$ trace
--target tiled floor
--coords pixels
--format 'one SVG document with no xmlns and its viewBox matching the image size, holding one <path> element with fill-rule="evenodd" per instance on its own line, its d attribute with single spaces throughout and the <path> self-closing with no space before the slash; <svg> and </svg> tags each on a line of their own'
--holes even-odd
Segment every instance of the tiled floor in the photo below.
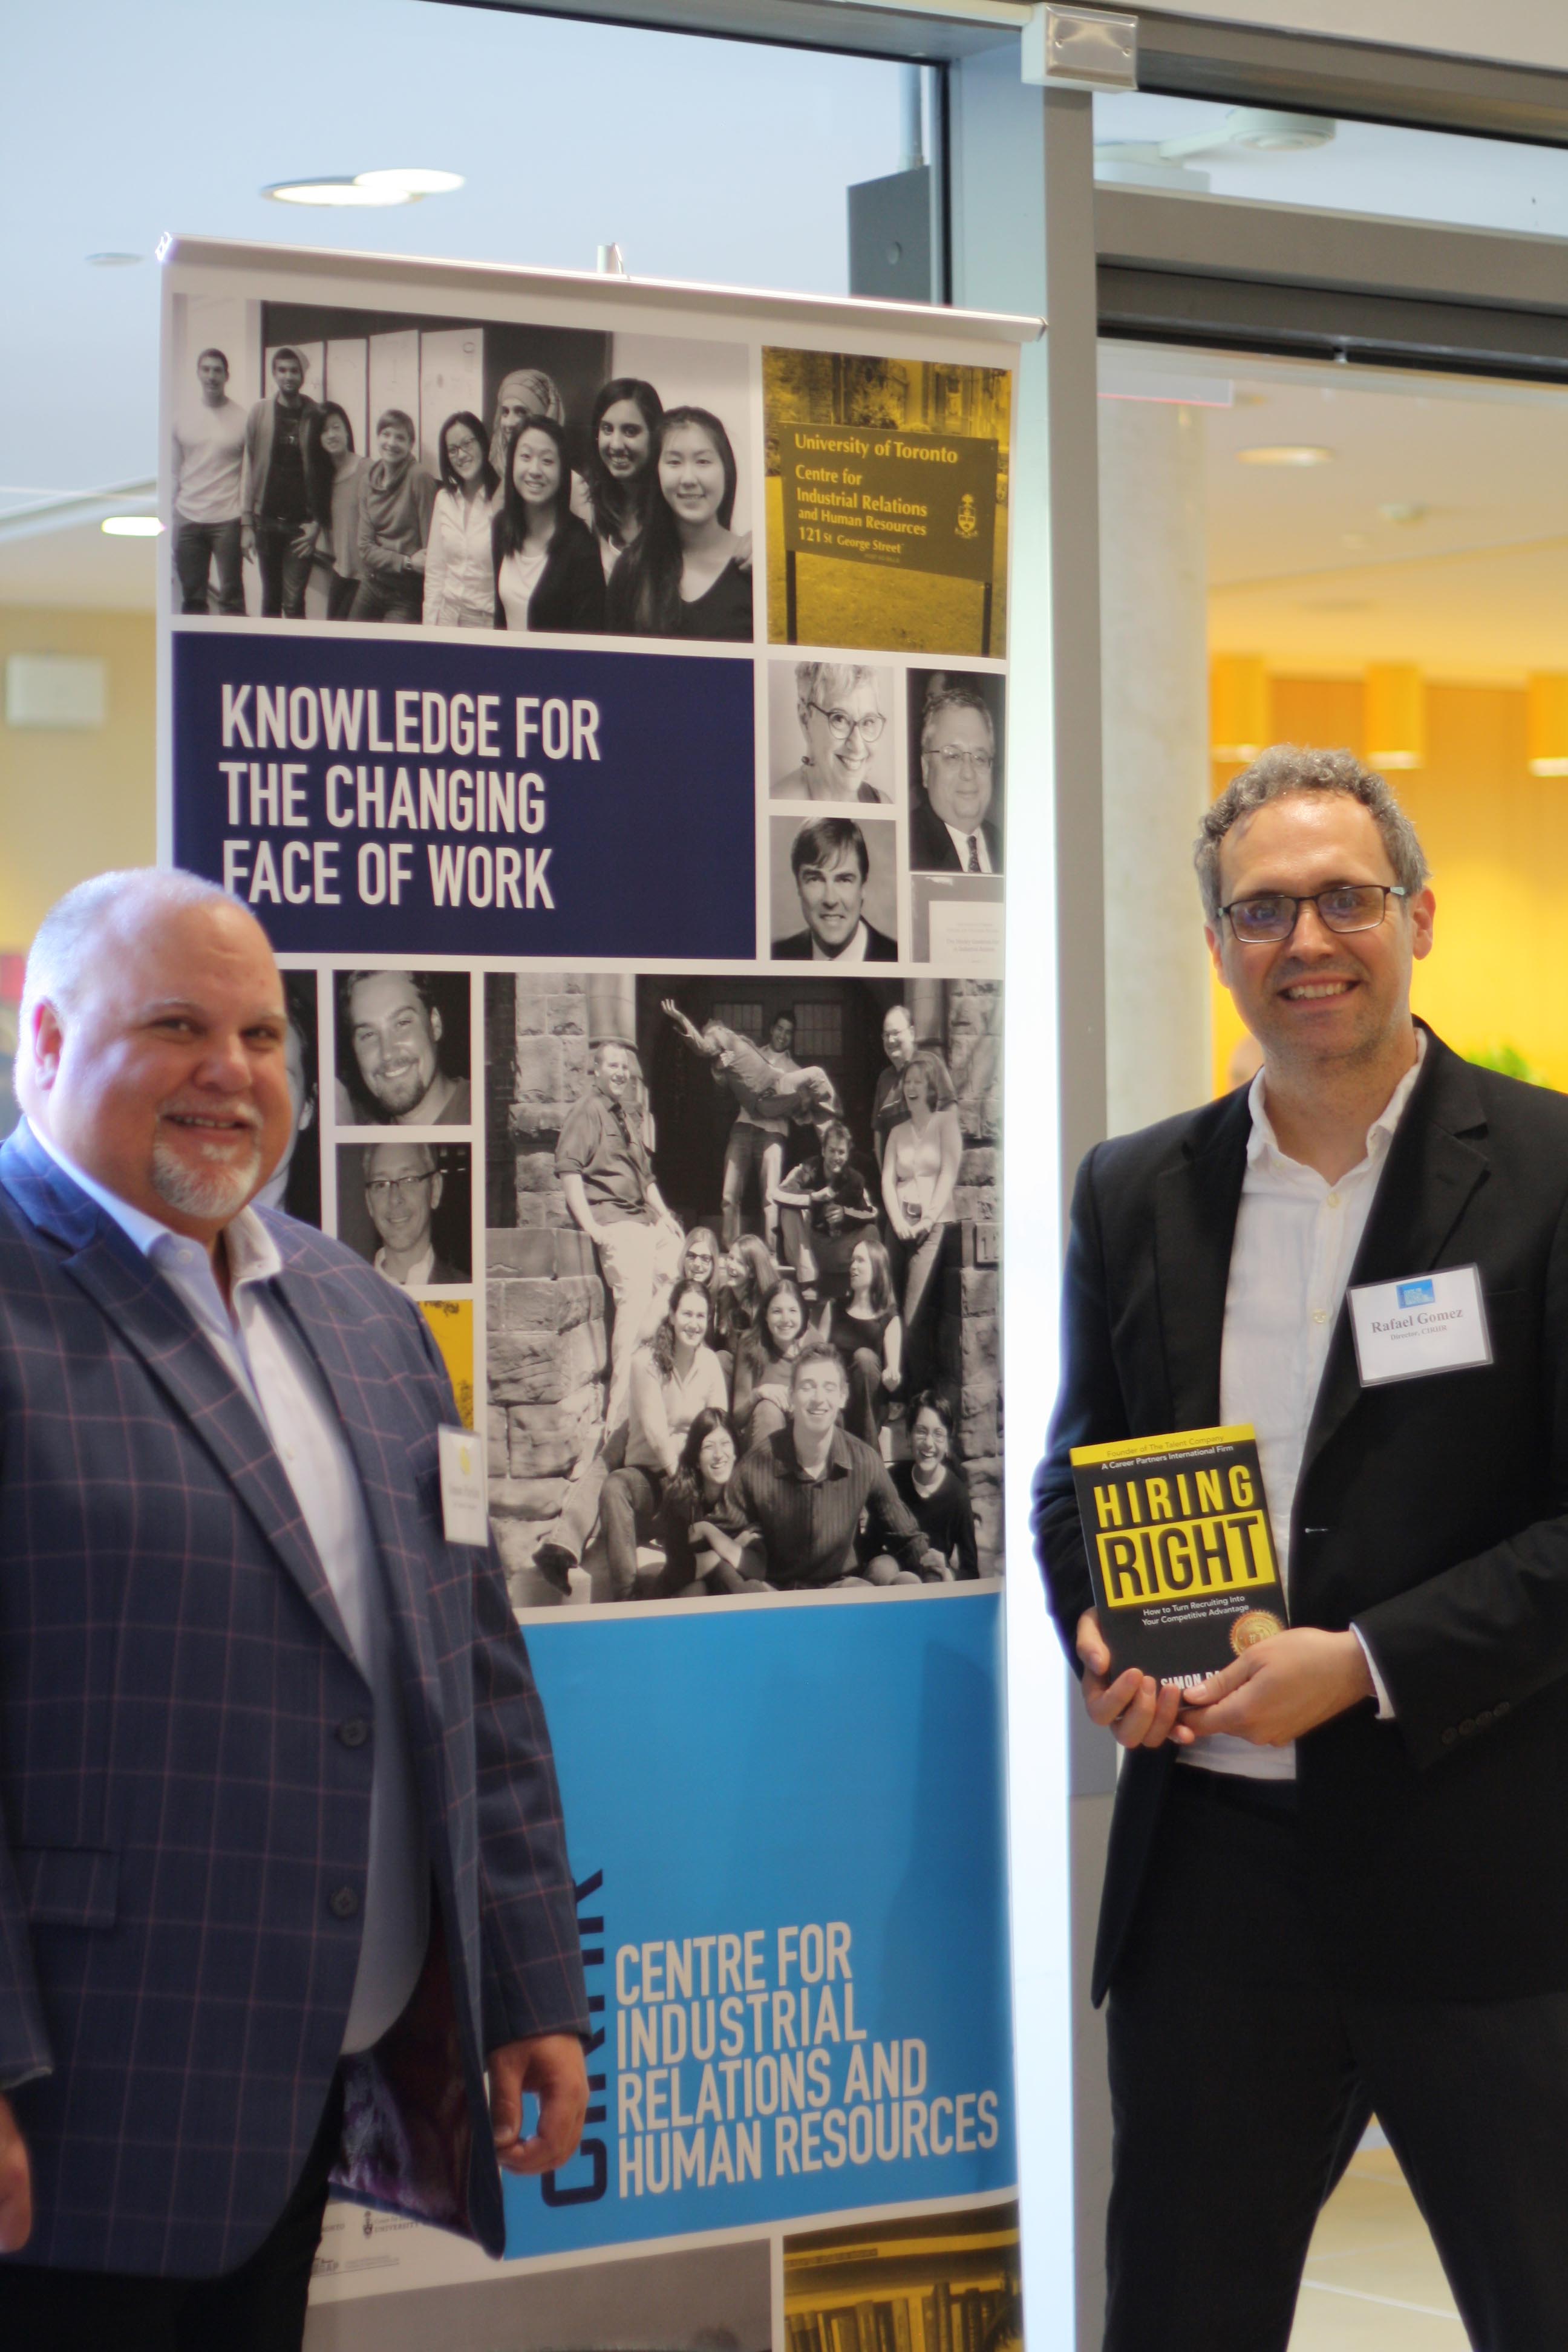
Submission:
<svg viewBox="0 0 1568 2352">
<path fill-rule="evenodd" d="M 1321 2218 L 1307 2266 L 1289 2352 L 1467 2352 L 1468 2343 L 1431 2241 L 1389 2148 L 1363 2147 Z"/>
</svg>

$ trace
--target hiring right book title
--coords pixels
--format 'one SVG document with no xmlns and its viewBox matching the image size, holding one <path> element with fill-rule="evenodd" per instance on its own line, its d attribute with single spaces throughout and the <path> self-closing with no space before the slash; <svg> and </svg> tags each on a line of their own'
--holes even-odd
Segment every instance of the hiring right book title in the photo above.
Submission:
<svg viewBox="0 0 1568 2352">
<path fill-rule="evenodd" d="M 1077 1448 L 1070 1454 L 1100 1625 L 1111 1654 L 1110 1680 L 1131 1666 L 1178 1687 L 1189 1687 L 1234 1662 L 1245 1651 L 1285 1628 L 1286 1613 L 1254 1430 L 1236 1425 Z"/>
</svg>

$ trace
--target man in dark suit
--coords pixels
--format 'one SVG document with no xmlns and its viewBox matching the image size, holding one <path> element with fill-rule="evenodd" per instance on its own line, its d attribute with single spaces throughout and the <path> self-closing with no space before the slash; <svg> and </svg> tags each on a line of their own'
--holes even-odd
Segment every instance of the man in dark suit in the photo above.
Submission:
<svg viewBox="0 0 1568 2352">
<path fill-rule="evenodd" d="M 1116 2155 L 1109 2227 L 1109 2347 L 1126 2352 L 1283 2352 L 1314 2219 L 1375 2110 L 1422 2206 L 1473 2341 L 1503 2352 L 1568 2343 L 1568 1882 L 1562 1825 L 1568 1810 L 1568 1118 L 1563 1097 L 1469 1067 L 1410 1017 L 1411 967 L 1432 945 L 1433 901 L 1418 842 L 1385 786 L 1346 754 L 1274 751 L 1235 782 L 1206 815 L 1197 854 L 1212 956 L 1265 1056 L 1250 1089 L 1092 1151 L 1079 1176 L 1065 1286 L 1064 1378 L 1034 1515 L 1053 1611 L 1091 1715 L 1124 1746 L 1094 1968 L 1095 1999 L 1106 1995 Z M 1085 1442 L 1254 1423 L 1292 1624 L 1186 1694 L 1130 1670 L 1110 1681 L 1073 1500 L 1069 1449 Z M 1443 1318 L 1391 1369 L 1379 1360 L 1380 1286 L 1413 1283 Z"/>
<path fill-rule="evenodd" d="M 897 961 L 897 941 L 870 924 L 862 911 L 870 856 L 864 831 L 852 818 L 827 817 L 803 824 L 791 845 L 791 866 L 806 929 L 773 940 L 771 951 L 775 960 L 833 961 L 842 969 L 868 962 Z"/>
<path fill-rule="evenodd" d="M 999 874 L 1003 871 L 1001 829 L 990 817 L 996 788 L 994 727 L 989 705 L 978 689 L 952 682 L 945 674 L 938 674 L 927 693 L 922 709 L 918 771 L 910 791 L 910 857 L 911 870 Z"/>
<path fill-rule="evenodd" d="M 499 2253 L 506 2235 L 499 2168 L 544 2172 L 571 2154 L 584 2114 L 584 1999 L 574 1892 L 547 1732 L 493 1548 L 462 1514 L 461 1433 L 434 1339 L 418 1307 L 343 1246 L 252 1202 L 288 1140 L 288 1006 L 266 937 L 245 908 L 194 877 L 141 872 L 81 885 L 44 919 L 28 961 L 17 1068 L 26 1122 L 0 1152 L 0 2319 L 6 2346 L 297 2347 L 329 2175 L 366 2199 L 467 2233 Z M 536 2134 L 520 2138 L 524 2087 L 542 2101 Z"/>
</svg>

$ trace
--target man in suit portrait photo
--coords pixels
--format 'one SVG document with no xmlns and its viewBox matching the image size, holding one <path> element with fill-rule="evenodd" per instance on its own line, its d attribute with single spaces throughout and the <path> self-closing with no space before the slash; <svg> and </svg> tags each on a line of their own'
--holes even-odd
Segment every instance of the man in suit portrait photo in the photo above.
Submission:
<svg viewBox="0 0 1568 2352">
<path fill-rule="evenodd" d="M 996 724 L 981 682 L 968 682 L 950 672 L 931 675 L 919 716 L 918 743 L 912 766 L 910 798 L 910 860 L 911 870 L 997 875 L 1003 872 L 1002 830 L 992 811 L 1000 807 Z"/>
<path fill-rule="evenodd" d="M 1064 1285 L 1062 1382 L 1033 1515 L 1052 1612 L 1089 1712 L 1122 1746 L 1092 1983 L 1107 2008 L 1113 2143 L 1105 2345 L 1113 2352 L 1285 2352 L 1314 2221 L 1375 2114 L 1431 2231 L 1471 2344 L 1510 2352 L 1568 2343 L 1568 1101 L 1463 1061 L 1410 1012 L 1413 966 L 1433 950 L 1435 903 L 1419 840 L 1387 785 L 1348 753 L 1276 747 L 1234 781 L 1205 814 L 1195 854 L 1210 956 L 1264 1056 L 1257 1076 L 1213 1104 L 1095 1147 L 1079 1171 Z M 1290 1624 L 1185 1690 L 1129 1669 L 1112 1679 L 1073 1494 L 1072 1447 L 1226 1424 L 1255 1428 Z"/>
<path fill-rule="evenodd" d="M 866 832 L 853 818 L 829 817 L 808 822 L 801 826 L 790 845 L 790 866 L 805 928 L 773 940 L 771 952 L 775 960 L 818 961 L 832 961 L 842 969 L 865 962 L 897 961 L 897 941 L 870 923 L 863 909 L 871 865 Z"/>
<path fill-rule="evenodd" d="M 418 1307 L 345 1246 L 255 1202 L 291 1130 L 287 1002 L 266 934 L 240 903 L 194 876 L 141 869 L 81 884 L 44 918 L 26 964 L 17 1071 L 24 1120 L 0 1154 L 0 2342 L 33 2351 L 280 2352 L 299 2347 L 329 2179 L 363 2201 L 447 2228 L 500 2254 L 507 2234 L 500 2172 L 546 2173 L 572 2155 L 584 2120 L 585 2006 L 571 1871 L 548 1733 L 494 1548 L 447 1533 L 438 1433 L 458 1419 L 435 1340 Z M 536 2129 L 522 2137 L 523 2092 L 539 2096 Z"/>
</svg>

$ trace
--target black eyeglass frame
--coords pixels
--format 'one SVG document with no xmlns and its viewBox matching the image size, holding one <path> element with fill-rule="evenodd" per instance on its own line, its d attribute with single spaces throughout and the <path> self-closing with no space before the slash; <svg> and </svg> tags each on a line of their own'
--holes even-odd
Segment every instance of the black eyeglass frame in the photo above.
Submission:
<svg viewBox="0 0 1568 2352">
<path fill-rule="evenodd" d="M 1351 936 L 1379 928 L 1386 917 L 1389 898 L 1406 900 L 1412 894 L 1405 886 L 1339 882 L 1315 893 L 1259 892 L 1253 899 L 1239 899 L 1219 907 L 1216 912 L 1230 922 L 1233 934 L 1242 944 L 1283 944 L 1293 936 L 1302 907 L 1310 904 L 1316 908 L 1324 928 L 1337 936 Z M 1249 939 L 1236 927 L 1235 908 L 1256 903 L 1256 898 L 1271 898 L 1292 908 L 1289 923 L 1279 934 Z M 1381 892 L 1383 900 L 1375 917 L 1371 921 L 1337 925 L 1323 913 L 1321 901 L 1348 889 Z"/>
</svg>

